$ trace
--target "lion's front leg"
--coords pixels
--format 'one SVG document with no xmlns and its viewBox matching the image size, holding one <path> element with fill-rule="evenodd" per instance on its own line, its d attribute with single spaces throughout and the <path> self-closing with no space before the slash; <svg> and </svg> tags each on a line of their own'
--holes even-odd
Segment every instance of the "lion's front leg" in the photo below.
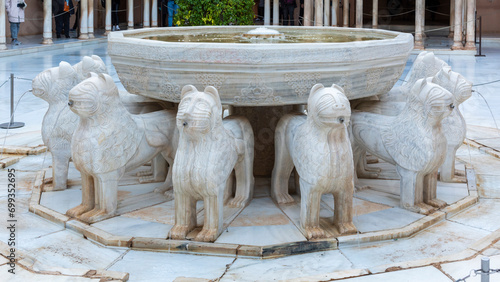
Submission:
<svg viewBox="0 0 500 282">
<path fill-rule="evenodd" d="M 321 229 L 319 221 L 320 217 L 320 209 L 321 193 L 315 189 L 314 185 L 308 183 L 302 179 L 300 179 L 301 198 L 300 221 L 301 226 L 305 232 L 305 237 L 308 239 L 312 239 L 321 238 L 325 237 L 325 233 L 323 229 Z"/>
<path fill-rule="evenodd" d="M 353 217 L 352 213 L 353 207 L 353 198 L 354 184 L 352 179 L 348 179 L 344 182 L 337 183 L 337 187 L 333 193 L 334 201 L 334 224 L 337 228 L 340 234 L 354 234 L 358 231 L 353 223 Z"/>
<path fill-rule="evenodd" d="M 201 232 L 196 236 L 195 240 L 198 241 L 212 242 L 216 240 L 219 235 L 222 231 L 223 223 L 223 193 L 225 184 L 218 187 L 219 191 L 218 195 L 212 195 L 205 198 L 204 201 L 205 216 L 203 228 Z"/>
<path fill-rule="evenodd" d="M 170 231 L 170 238 L 174 239 L 181 240 L 185 239 L 188 233 L 196 227 L 197 220 L 196 215 L 196 200 L 192 197 L 184 193 L 175 193 L 174 201 L 175 207 L 175 224 Z"/>
<path fill-rule="evenodd" d="M 94 209 L 80 216 L 80 220 L 90 223 L 96 222 L 112 217 L 116 214 L 117 204 L 118 181 L 120 176 L 117 170 L 112 172 L 103 174 L 100 174 L 95 177 L 96 193 L 96 205 Z"/>
<path fill-rule="evenodd" d="M 248 160 L 246 155 L 241 161 L 237 163 L 235 167 L 236 187 L 235 197 L 231 200 L 229 205 L 232 207 L 245 207 L 251 200 L 253 196 L 254 183 L 253 170 L 253 160 Z"/>
<path fill-rule="evenodd" d="M 423 195 L 424 201 L 425 203 L 437 208 L 441 208 L 446 207 L 447 203 L 441 200 L 437 199 L 437 171 L 434 172 L 429 174 L 424 177 Z"/>
<path fill-rule="evenodd" d="M 52 153 L 53 163 L 53 191 L 65 190 L 67 187 L 67 182 L 69 163 L 71 155 L 71 151 L 67 152 L 62 152 Z"/>
<path fill-rule="evenodd" d="M 67 211 L 66 214 L 71 217 L 77 217 L 84 213 L 85 213 L 93 209 L 95 205 L 95 193 L 94 180 L 92 176 L 88 174 L 81 172 L 82 186 L 82 203 L 79 205 Z"/>
</svg>

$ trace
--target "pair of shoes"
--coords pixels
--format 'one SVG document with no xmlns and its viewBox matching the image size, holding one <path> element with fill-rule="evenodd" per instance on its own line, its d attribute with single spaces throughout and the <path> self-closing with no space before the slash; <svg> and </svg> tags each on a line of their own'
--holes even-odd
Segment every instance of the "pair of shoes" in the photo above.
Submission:
<svg viewBox="0 0 500 282">
<path fill-rule="evenodd" d="M 120 29 L 118 25 L 114 25 L 112 28 L 112 31 L 119 31 Z"/>
<path fill-rule="evenodd" d="M 21 42 L 16 39 L 13 39 L 12 42 L 13 45 L 21 45 Z"/>
<path fill-rule="evenodd" d="M 112 26 L 112 31 L 116 31 L 116 27 L 114 26 Z"/>
</svg>

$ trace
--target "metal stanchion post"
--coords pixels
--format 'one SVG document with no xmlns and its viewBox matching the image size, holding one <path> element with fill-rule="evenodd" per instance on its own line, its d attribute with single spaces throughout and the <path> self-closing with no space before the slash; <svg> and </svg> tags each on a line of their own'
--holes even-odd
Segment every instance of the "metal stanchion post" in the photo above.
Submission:
<svg viewBox="0 0 500 282">
<path fill-rule="evenodd" d="M 490 259 L 487 257 L 483 257 L 481 260 L 481 282 L 488 282 L 490 281 L 489 277 L 490 267 Z"/>
<path fill-rule="evenodd" d="M 0 124 L 0 128 L 7 129 L 11 129 L 23 127 L 26 124 L 22 122 L 14 122 L 14 75 L 12 72 L 10 78 L 11 82 L 11 90 L 10 105 L 10 109 L 11 119 L 9 123 L 6 123 Z"/>
</svg>

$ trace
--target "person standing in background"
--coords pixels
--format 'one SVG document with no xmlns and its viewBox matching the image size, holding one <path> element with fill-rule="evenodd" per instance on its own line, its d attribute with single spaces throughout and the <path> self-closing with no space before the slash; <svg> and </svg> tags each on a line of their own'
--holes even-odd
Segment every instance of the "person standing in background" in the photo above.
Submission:
<svg viewBox="0 0 500 282">
<path fill-rule="evenodd" d="M 174 0 L 168 0 L 168 26 L 171 27 L 173 26 L 173 17 L 176 13 L 177 15 L 178 6 L 175 2 Z"/>
<path fill-rule="evenodd" d="M 119 22 L 118 12 L 120 4 L 120 0 L 112 0 L 112 31 L 120 31 Z"/>
<path fill-rule="evenodd" d="M 23 0 L 5 0 L 6 11 L 8 15 L 8 19 L 10 24 L 11 36 L 13 45 L 19 45 L 22 43 L 18 39 L 18 34 L 20 27 L 20 23 L 25 21 L 25 14 L 24 10 L 27 5 Z"/>
<path fill-rule="evenodd" d="M 283 18 L 283 25 L 294 25 L 294 11 L 296 7 L 296 0 L 282 0 Z"/>
<path fill-rule="evenodd" d="M 52 1 L 52 5 L 53 13 L 55 17 L 56 31 L 56 37 L 61 39 L 61 35 L 64 31 L 65 38 L 70 38 L 69 32 L 70 30 L 70 13 L 73 12 L 74 14 L 72 0 L 56 0 Z"/>
</svg>

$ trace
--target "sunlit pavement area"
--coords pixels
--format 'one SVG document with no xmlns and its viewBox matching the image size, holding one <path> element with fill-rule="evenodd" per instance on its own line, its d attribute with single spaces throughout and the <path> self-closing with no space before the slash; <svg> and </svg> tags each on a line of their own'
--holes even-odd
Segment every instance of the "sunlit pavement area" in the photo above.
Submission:
<svg viewBox="0 0 500 282">
<path fill-rule="evenodd" d="M 417 233 L 405 238 L 379 242 L 351 244 L 334 250 L 269 259 L 258 259 L 234 256 L 214 256 L 151 251 L 103 246 L 61 225 L 47 220 L 28 211 L 36 176 L 51 165 L 50 153 L 44 151 L 40 130 L 43 117 L 48 107 L 46 103 L 30 93 L 32 79 L 39 73 L 64 61 L 74 64 L 87 55 L 99 55 L 108 67 L 109 73 L 123 90 L 107 52 L 105 38 L 83 43 L 76 40 L 55 41 L 53 46 L 38 48 L 38 38 L 24 38 L 23 46 L 5 56 L 0 52 L 0 124 L 10 121 L 10 74 L 14 73 L 15 105 L 14 121 L 25 123 L 25 127 L 0 131 L 0 140 L 3 148 L 17 148 L 17 154 L 2 154 L 0 161 L 5 168 L 0 172 L 0 237 L 0 281 L 99 281 L 104 280 L 153 281 L 203 281 L 207 280 L 242 281 L 294 280 L 307 281 L 345 279 L 342 281 L 453 281 L 471 275 L 466 281 L 480 281 L 480 277 L 472 271 L 480 268 L 482 257 L 490 257 L 490 269 L 500 269 L 500 144 L 500 132 L 497 125 L 500 120 L 500 98 L 497 93 L 500 86 L 500 40 L 485 40 L 482 52 L 487 57 L 477 57 L 444 52 L 437 55 L 474 84 L 472 97 L 459 107 L 468 123 L 468 135 L 465 143 L 457 152 L 458 160 L 474 170 L 476 186 L 470 190 L 479 196 L 478 203 L 449 216 Z M 16 199 L 15 205 L 16 233 L 16 275 L 9 274 L 10 237 L 8 203 L 8 169 L 15 169 Z M 410 56 L 403 80 L 417 53 Z M 491 273 L 491 281 L 500 281 L 500 273 Z M 37 48 L 33 53 L 29 48 Z"/>
</svg>

